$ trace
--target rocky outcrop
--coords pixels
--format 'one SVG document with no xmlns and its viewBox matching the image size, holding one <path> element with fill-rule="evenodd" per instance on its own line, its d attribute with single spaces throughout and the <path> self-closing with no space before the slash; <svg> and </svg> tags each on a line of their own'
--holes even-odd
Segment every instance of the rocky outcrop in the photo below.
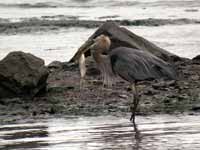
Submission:
<svg viewBox="0 0 200 150">
<path fill-rule="evenodd" d="M 47 66 L 50 73 L 61 70 L 63 68 L 63 64 L 61 62 L 57 61 L 54 61 L 52 62 Z"/>
<path fill-rule="evenodd" d="M 200 64 L 200 55 L 198 55 L 192 59 L 192 62 L 198 64 Z"/>
<path fill-rule="evenodd" d="M 44 65 L 44 61 L 41 59 L 29 53 L 19 52 L 10 52 L 4 59 L 0 61 L 0 98 L 11 97 L 16 97 L 31 98 L 33 97 L 42 90 L 46 88 L 46 82 L 48 75 L 48 71 L 46 67 Z"/>
<path fill-rule="evenodd" d="M 118 26 L 116 23 L 109 21 L 104 24 L 92 35 L 89 38 L 85 43 L 87 43 L 98 36 L 102 34 L 106 35 L 110 37 L 112 43 L 111 45 L 111 49 L 121 46 L 128 47 L 141 50 L 147 51 L 162 59 L 166 61 L 173 61 L 180 60 L 180 57 L 165 50 L 157 46 L 151 42 L 133 33 L 127 29 L 123 27 Z M 76 61 L 78 53 L 78 52 L 72 57 L 73 58 L 69 61 L 72 62 Z M 87 56 L 90 55 L 90 54 L 89 50 L 85 55 Z M 89 46 L 86 44 L 82 44 L 87 46 Z M 83 47 L 84 46 L 80 47 L 83 48 Z"/>
</svg>

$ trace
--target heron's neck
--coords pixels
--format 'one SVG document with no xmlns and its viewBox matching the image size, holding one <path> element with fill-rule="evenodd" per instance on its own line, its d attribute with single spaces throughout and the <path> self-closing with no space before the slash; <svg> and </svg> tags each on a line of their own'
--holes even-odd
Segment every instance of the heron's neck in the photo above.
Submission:
<svg viewBox="0 0 200 150">
<path fill-rule="evenodd" d="M 102 53 L 98 50 L 96 50 L 92 52 L 92 55 L 94 59 L 96 62 L 97 63 L 99 64 L 103 62 L 103 57 Z"/>
<path fill-rule="evenodd" d="M 93 51 L 92 54 L 93 57 L 97 65 L 97 66 L 100 70 L 103 78 L 103 82 L 105 85 L 112 86 L 112 85 L 114 81 L 115 76 L 112 70 L 110 61 L 109 56 L 105 55 L 104 56 L 101 52 L 100 54 L 101 51 L 96 50 L 98 51 Z"/>
</svg>

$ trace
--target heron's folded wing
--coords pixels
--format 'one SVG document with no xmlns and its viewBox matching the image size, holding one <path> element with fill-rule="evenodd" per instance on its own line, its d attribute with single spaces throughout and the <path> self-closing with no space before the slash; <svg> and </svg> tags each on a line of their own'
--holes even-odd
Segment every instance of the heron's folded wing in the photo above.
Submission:
<svg viewBox="0 0 200 150">
<path fill-rule="evenodd" d="M 166 62 L 165 62 L 149 53 L 142 52 L 138 51 L 134 51 L 134 49 L 125 48 L 122 52 L 122 48 L 121 48 L 112 53 L 110 57 L 113 70 L 113 71 L 124 79 L 130 82 L 134 82 L 136 80 L 148 80 L 165 77 L 170 78 L 170 79 L 175 77 L 175 72 L 172 66 Z"/>
</svg>

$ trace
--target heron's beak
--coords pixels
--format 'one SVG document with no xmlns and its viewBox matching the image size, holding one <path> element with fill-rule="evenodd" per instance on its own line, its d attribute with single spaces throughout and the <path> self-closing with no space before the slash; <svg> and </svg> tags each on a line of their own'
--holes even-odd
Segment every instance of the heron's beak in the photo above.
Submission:
<svg viewBox="0 0 200 150">
<path fill-rule="evenodd" d="M 89 39 L 82 45 L 81 46 L 78 50 L 74 56 L 70 61 L 71 62 L 78 62 L 81 56 L 89 50 L 90 50 L 90 49 L 94 43 L 94 40 L 93 39 Z"/>
</svg>

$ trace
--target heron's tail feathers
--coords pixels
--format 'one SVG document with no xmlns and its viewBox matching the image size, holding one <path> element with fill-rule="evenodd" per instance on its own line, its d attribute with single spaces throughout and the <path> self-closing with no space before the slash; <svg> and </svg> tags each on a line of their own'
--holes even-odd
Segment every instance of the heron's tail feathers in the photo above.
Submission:
<svg viewBox="0 0 200 150">
<path fill-rule="evenodd" d="M 159 76 L 164 77 L 168 79 L 175 80 L 177 79 L 177 75 L 176 70 L 174 66 L 168 63 L 166 63 L 166 64 L 161 66 L 159 65 L 154 66 L 158 72 Z"/>
</svg>

